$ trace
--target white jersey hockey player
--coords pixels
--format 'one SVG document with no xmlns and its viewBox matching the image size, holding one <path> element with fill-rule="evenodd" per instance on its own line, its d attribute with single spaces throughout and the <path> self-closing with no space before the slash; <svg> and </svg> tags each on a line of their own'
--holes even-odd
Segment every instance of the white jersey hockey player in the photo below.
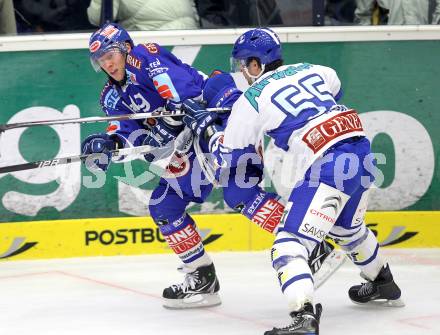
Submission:
<svg viewBox="0 0 440 335">
<path fill-rule="evenodd" d="M 226 168 L 233 162 L 235 153 L 252 146 L 258 149 L 265 135 L 271 137 L 277 147 L 284 152 L 281 171 L 287 171 L 294 174 L 294 178 L 289 178 L 291 192 L 272 249 L 272 265 L 276 272 L 282 292 L 286 296 L 292 321 L 289 326 L 266 331 L 266 335 L 319 334 L 319 321 L 322 309 L 320 303 L 313 307 L 314 293 L 313 277 L 307 261 L 313 248 L 327 236 L 335 240 L 359 269 L 367 282 L 350 288 L 348 294 L 353 302 L 361 304 L 374 302 L 390 306 L 403 306 L 400 289 L 394 281 L 389 266 L 380 255 L 378 242 L 375 236 L 364 223 L 369 187 L 374 182 L 375 162 L 370 150 L 370 143 L 365 136 L 361 122 L 355 110 L 336 104 L 341 92 L 340 81 L 335 71 L 327 67 L 306 63 L 301 63 L 283 66 L 281 46 L 278 36 L 269 28 L 258 28 L 246 32 L 237 39 L 232 52 L 233 64 L 240 70 L 251 85 L 234 105 L 223 136 L 212 136 L 211 148 L 218 148 L 219 166 Z M 207 125 L 199 115 L 195 115 L 196 125 Z"/>
</svg>

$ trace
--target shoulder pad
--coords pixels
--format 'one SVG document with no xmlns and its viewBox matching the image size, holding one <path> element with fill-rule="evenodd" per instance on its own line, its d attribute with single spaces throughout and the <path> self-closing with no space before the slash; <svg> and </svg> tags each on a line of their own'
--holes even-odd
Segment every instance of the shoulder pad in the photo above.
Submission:
<svg viewBox="0 0 440 335">
<path fill-rule="evenodd" d="M 210 73 L 209 78 L 211 78 L 217 75 L 225 73 L 227 73 L 221 70 L 216 69 L 214 70 Z"/>
<path fill-rule="evenodd" d="M 160 49 L 161 49 L 159 45 L 155 43 L 147 43 L 139 45 L 142 46 L 149 54 L 156 55 L 160 53 Z"/>
<path fill-rule="evenodd" d="M 154 60 L 158 58 L 163 57 L 163 52 L 161 52 L 162 48 L 157 44 L 153 43 L 149 43 L 145 44 L 139 44 L 133 48 L 131 52 L 127 56 L 127 63 L 132 66 L 140 70 L 142 68 L 149 68 L 149 63 L 152 59 Z"/>
<path fill-rule="evenodd" d="M 134 47 L 131 52 L 132 53 L 134 54 L 138 57 L 144 56 L 145 57 L 153 56 L 154 57 L 160 55 L 162 48 L 159 44 L 155 43 L 142 43 L 144 44 L 139 44 Z"/>
<path fill-rule="evenodd" d="M 154 43 L 149 43 L 145 44 L 139 44 L 134 50 L 134 51 L 141 62 L 141 68 L 147 70 L 150 79 L 167 72 L 173 67 L 174 61 L 174 56 L 167 50 Z M 127 57 L 127 62 L 129 61 Z"/>
</svg>

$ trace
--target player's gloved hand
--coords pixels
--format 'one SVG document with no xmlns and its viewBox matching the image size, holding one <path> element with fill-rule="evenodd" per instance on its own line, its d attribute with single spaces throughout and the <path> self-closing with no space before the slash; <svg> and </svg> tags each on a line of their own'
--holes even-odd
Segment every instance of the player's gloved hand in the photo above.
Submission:
<svg viewBox="0 0 440 335">
<path fill-rule="evenodd" d="M 90 170 L 94 170 L 99 169 L 103 171 L 107 170 L 109 165 L 111 162 L 111 155 L 109 151 L 116 149 L 116 142 L 112 140 L 110 136 L 104 133 L 94 134 L 89 136 L 83 141 L 81 146 L 82 150 L 82 154 L 86 154 L 86 155 L 102 153 L 104 155 L 97 155 L 97 157 L 93 159 L 86 159 L 85 163 L 87 168 Z"/>
<path fill-rule="evenodd" d="M 173 153 L 174 149 L 173 141 L 171 140 L 167 142 L 163 142 L 157 134 L 149 133 L 144 140 L 143 145 L 149 145 L 153 148 L 151 151 L 144 155 L 144 157 L 148 162 L 152 162 L 169 156 Z"/>
<path fill-rule="evenodd" d="M 144 155 L 145 159 L 150 162 L 166 157 L 171 155 L 174 150 L 174 141 L 183 128 L 183 126 L 179 121 L 178 123 L 173 120 L 169 120 L 174 124 L 169 123 L 162 119 L 155 118 L 155 119 L 152 118 L 147 120 L 147 134 L 142 144 L 151 146 L 155 148 L 155 149 L 148 153 Z"/>
<path fill-rule="evenodd" d="M 204 134 L 206 128 L 214 122 L 218 117 L 216 113 L 207 111 L 205 107 L 201 103 L 196 101 L 192 99 L 187 99 L 182 102 L 181 108 L 186 114 L 182 119 L 185 124 L 199 137 Z"/>
<path fill-rule="evenodd" d="M 166 110 L 169 111 L 173 111 L 180 110 L 181 108 L 181 103 L 178 103 L 171 100 L 167 100 L 165 107 Z"/>
</svg>

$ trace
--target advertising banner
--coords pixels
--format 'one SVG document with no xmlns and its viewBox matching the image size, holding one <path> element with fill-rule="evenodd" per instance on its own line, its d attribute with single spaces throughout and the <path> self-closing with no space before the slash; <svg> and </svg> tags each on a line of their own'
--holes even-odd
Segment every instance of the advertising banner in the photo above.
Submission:
<svg viewBox="0 0 440 335">
<path fill-rule="evenodd" d="M 41 221 L 14 223 L 5 223 L 0 225 L 0 234 L 2 241 L 0 248 L 0 261 L 34 259 L 100 256 L 135 255 L 146 254 L 172 253 L 165 240 L 153 222 L 150 217 L 123 218 Z M 398 212 L 373 212 L 367 213 L 366 221 L 367 225 L 377 236 L 381 246 L 395 248 L 413 248 L 440 247 L 440 230 L 431 228 L 439 222 L 440 216 L 438 212 L 408 211 Z M 274 239 L 273 235 L 265 231 L 241 215 L 237 214 L 206 214 L 194 216 L 204 245 L 208 251 L 249 251 L 270 250 Z"/>
<path fill-rule="evenodd" d="M 329 66 L 337 71 L 342 81 L 344 93 L 342 103 L 358 110 L 377 157 L 382 176 L 380 185 L 371 192 L 369 210 L 392 211 L 398 210 L 433 211 L 440 209 L 439 155 L 440 145 L 440 66 L 436 66 L 440 52 L 440 41 L 380 41 L 365 42 L 289 43 L 284 45 L 285 63 L 309 62 Z M 129 164 L 112 164 L 106 174 L 93 174 L 78 163 L 43 169 L 14 172 L 0 175 L 0 222 L 14 222 L 90 218 L 139 217 L 148 215 L 148 201 L 159 178 L 143 160 L 137 160 Z M 88 49 L 76 50 L 22 51 L 0 53 L 0 70 L 3 76 L 0 82 L 1 100 L 0 124 L 63 118 L 103 116 L 98 103 L 101 90 L 106 80 L 105 73 L 94 73 L 88 58 Z M 0 166 L 80 154 L 80 142 L 89 134 L 105 131 L 106 123 L 74 124 L 15 129 L 4 132 L 0 139 Z M 214 69 L 229 70 L 230 44 L 170 48 L 180 57 L 200 70 L 209 73 Z M 193 205 L 188 210 L 193 213 L 223 213 L 229 210 L 223 201 L 221 189 L 215 189 L 206 203 Z M 132 235 L 148 240 L 153 238 L 158 247 L 161 243 L 154 227 L 150 223 L 147 230 L 134 233 L 120 232 L 119 242 Z M 282 194 L 289 191 L 267 177 L 264 185 Z M 105 223 L 99 233 L 89 235 L 107 242 L 111 233 L 102 235 Z M 267 166 L 269 176 L 277 169 L 276 165 Z M 131 229 L 123 225 L 119 229 Z M 271 150 L 270 143 L 266 150 Z"/>
</svg>

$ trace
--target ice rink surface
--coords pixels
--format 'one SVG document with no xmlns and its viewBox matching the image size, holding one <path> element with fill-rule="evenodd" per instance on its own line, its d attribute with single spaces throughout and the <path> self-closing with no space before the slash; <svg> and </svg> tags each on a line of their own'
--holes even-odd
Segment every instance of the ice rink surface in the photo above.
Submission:
<svg viewBox="0 0 440 335">
<path fill-rule="evenodd" d="M 175 311 L 164 309 L 161 304 L 161 293 L 164 287 L 181 280 L 183 276 L 175 270 L 179 263 L 174 255 L 162 255 L 68 259 L 41 261 L 13 261 L 0 263 L 0 335 L 11 334 L 21 334 L 130 335 L 140 334 L 145 335 L 197 335 L 201 334 L 220 335 L 242 335 L 261 334 L 275 326 L 286 326 L 289 322 L 284 298 L 281 294 L 269 261 L 269 251 L 249 253 L 210 253 L 215 262 L 221 286 L 222 306 L 195 310 Z M 384 254 L 390 261 L 392 271 L 402 290 L 406 307 L 396 308 L 356 306 L 349 301 L 347 291 L 350 286 L 362 282 L 357 269 L 349 261 L 316 292 L 316 302 L 321 302 L 323 306 L 320 335 L 350 334 L 363 335 L 412 334 L 440 335 L 440 249 L 385 249 Z"/>
</svg>

